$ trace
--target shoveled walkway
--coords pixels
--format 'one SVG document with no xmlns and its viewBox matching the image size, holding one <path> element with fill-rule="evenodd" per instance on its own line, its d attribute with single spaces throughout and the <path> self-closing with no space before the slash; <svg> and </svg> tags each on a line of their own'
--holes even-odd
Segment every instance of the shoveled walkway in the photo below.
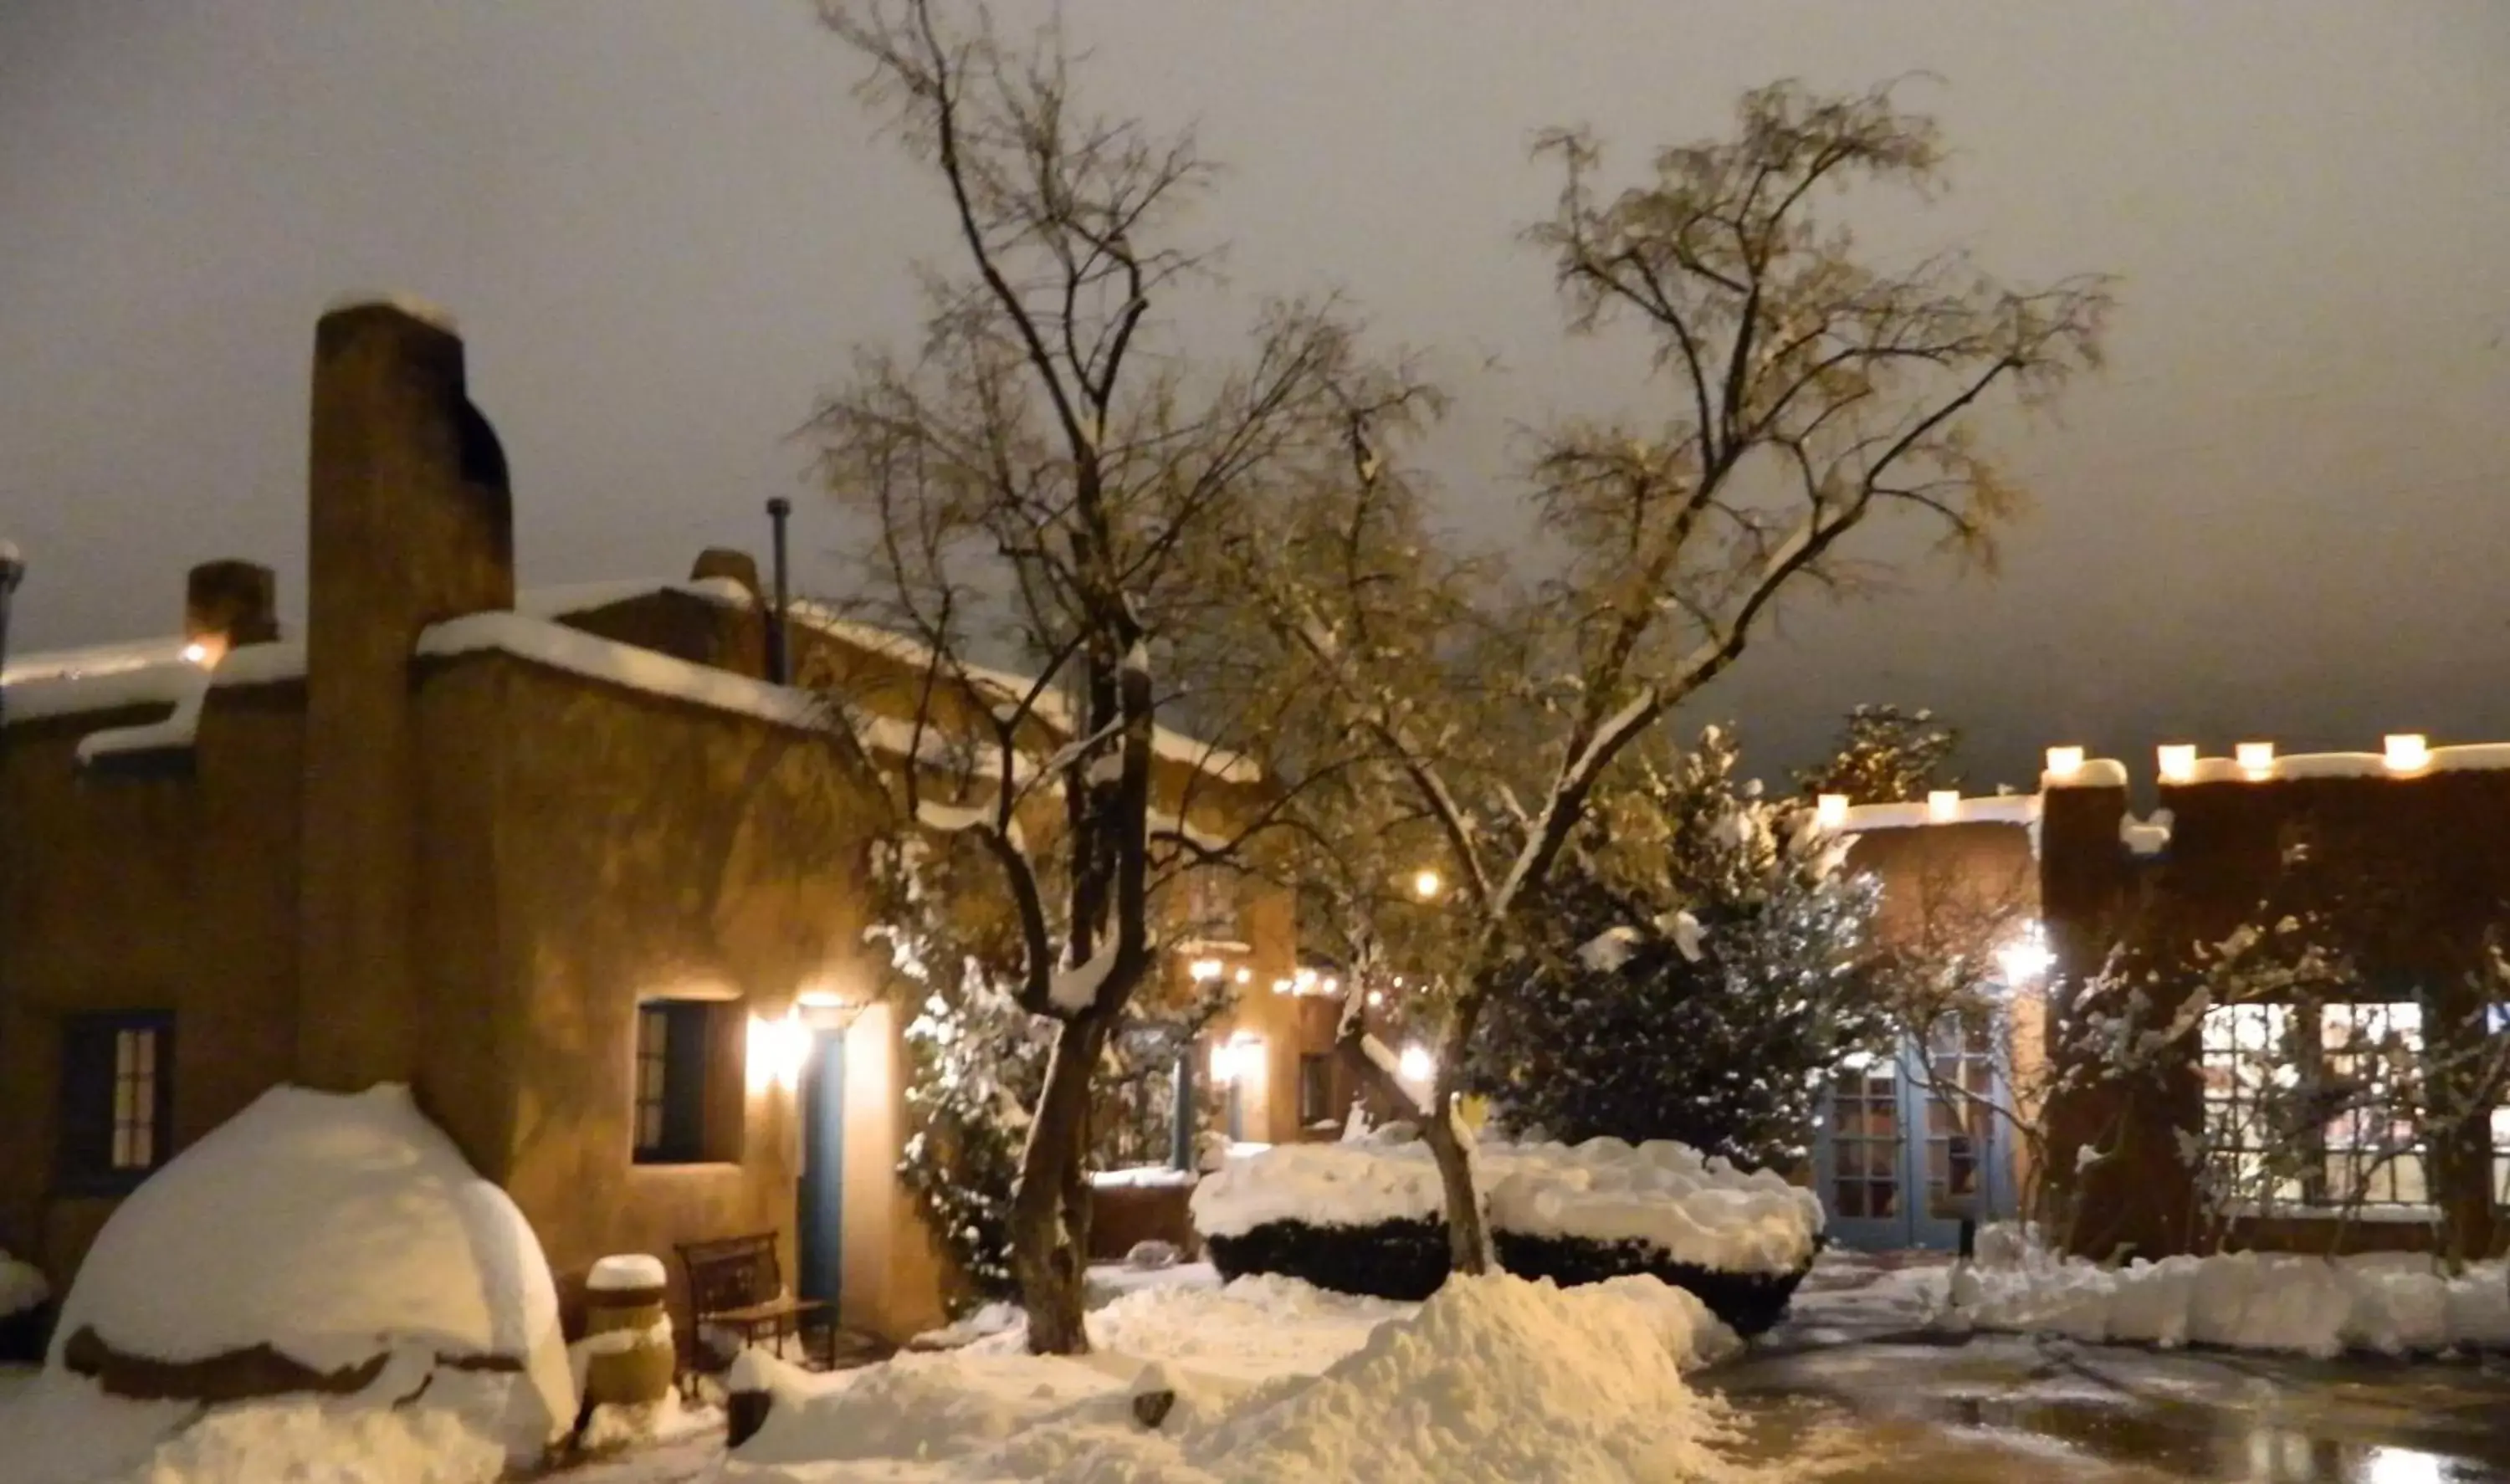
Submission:
<svg viewBox="0 0 2510 1484">
<path fill-rule="evenodd" d="M 1926 1325 L 1941 1258 L 1828 1256 L 1807 1282 L 1789 1320 L 1743 1359 L 1702 1378 L 1703 1389 L 1723 1394 L 1746 1421 L 1754 1457 L 1786 1462 L 1789 1477 L 1934 1484 L 2015 1479 L 2252 1481 L 2256 1484 L 2466 1484 L 2510 1480 L 2510 1375 L 2497 1364 L 2354 1360 L 2329 1362 L 2221 1352 L 2166 1352 L 1935 1331 Z"/>
</svg>

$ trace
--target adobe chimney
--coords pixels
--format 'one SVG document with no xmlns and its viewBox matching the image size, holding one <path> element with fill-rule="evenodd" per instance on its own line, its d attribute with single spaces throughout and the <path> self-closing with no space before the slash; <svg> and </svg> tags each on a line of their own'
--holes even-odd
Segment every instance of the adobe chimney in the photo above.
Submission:
<svg viewBox="0 0 2510 1484">
<path fill-rule="evenodd" d="M 410 666 L 417 638 L 428 626 L 474 612 L 510 608 L 513 600 L 510 493 L 504 456 L 492 428 L 466 397 L 463 342 L 441 317 L 399 303 L 363 302 L 333 309 L 319 322 L 314 355 L 309 479 L 309 573 L 300 945 L 299 1077 L 312 1085 L 345 1091 L 414 1075 L 418 759 Z"/>
<path fill-rule="evenodd" d="M 234 648 L 275 641 L 279 637 L 275 575 L 269 567 L 242 560 L 221 560 L 195 565 L 187 575 L 183 630 L 185 640 L 218 653 Z"/>
</svg>

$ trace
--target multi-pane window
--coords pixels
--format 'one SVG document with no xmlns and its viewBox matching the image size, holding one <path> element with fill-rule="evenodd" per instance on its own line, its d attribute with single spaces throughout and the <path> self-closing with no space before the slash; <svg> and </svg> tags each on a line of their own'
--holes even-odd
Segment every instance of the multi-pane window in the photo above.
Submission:
<svg viewBox="0 0 2510 1484">
<path fill-rule="evenodd" d="M 2413 1118 L 2414 1081 L 2422 1048 L 2419 1006 L 2373 1002 L 2302 1008 L 2263 1003 L 2217 1007 L 2207 1012 L 2200 1031 L 2206 1143 L 2220 1194 L 2232 1202 L 2320 1205 L 2417 1205 L 2429 1199 L 2420 1142 Z"/>
<path fill-rule="evenodd" d="M 1864 1219 L 1895 1217 L 1901 1213 L 1900 1163 L 1903 1149 L 1897 1066 L 1889 1058 L 1870 1058 L 1844 1071 L 1834 1083 L 1829 1112 L 1835 1163 L 1829 1203 L 1834 1216 Z"/>
<path fill-rule="evenodd" d="M 2428 1199 L 2419 1136 L 2412 1118 L 2412 1084 L 2422 1050 L 2420 1006 L 2409 1003 L 2334 1004 L 2322 1008 L 2320 1044 L 2331 1107 L 2322 1130 L 2325 1150 L 2325 1201 L 2339 1204 L 2424 1204 Z"/>
<path fill-rule="evenodd" d="M 710 1019 L 719 1007 L 708 1002 L 654 1001 L 638 1006 L 633 1118 L 633 1158 L 639 1162 L 692 1162 L 704 1159 Z"/>
<path fill-rule="evenodd" d="M 57 1179 L 65 1191 L 91 1194 L 119 1194 L 135 1186 L 171 1156 L 172 1016 L 163 1011 L 73 1015 L 63 1022 L 60 1139 Z"/>
<path fill-rule="evenodd" d="M 2275 1135 L 2279 1108 L 2299 1082 L 2299 1067 L 2290 1046 L 2293 1018 L 2289 1006 L 2246 1004 L 2212 1008 L 2200 1025 L 2200 1069 L 2203 1089 L 2205 1144 L 2217 1182 L 2228 1199 L 2243 1201 L 2300 1201 L 2304 1194 L 2297 1173 L 2276 1166 L 2281 1140 Z"/>
</svg>

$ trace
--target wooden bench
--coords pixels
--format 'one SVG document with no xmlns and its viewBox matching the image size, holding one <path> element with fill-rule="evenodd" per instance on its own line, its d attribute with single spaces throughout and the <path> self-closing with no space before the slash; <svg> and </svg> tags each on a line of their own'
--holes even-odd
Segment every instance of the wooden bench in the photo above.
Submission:
<svg viewBox="0 0 2510 1484">
<path fill-rule="evenodd" d="M 743 1346 L 771 1343 L 780 1358 L 787 1337 L 798 1343 L 804 1363 L 823 1367 L 832 1361 L 835 1316 L 822 1301 L 795 1298 L 784 1287 L 778 1253 L 778 1235 L 773 1232 L 675 1245 L 688 1278 L 692 1322 L 679 1349 L 684 1377 L 716 1370 L 730 1359 L 718 1356 L 708 1343 L 708 1330 L 732 1335 Z"/>
</svg>

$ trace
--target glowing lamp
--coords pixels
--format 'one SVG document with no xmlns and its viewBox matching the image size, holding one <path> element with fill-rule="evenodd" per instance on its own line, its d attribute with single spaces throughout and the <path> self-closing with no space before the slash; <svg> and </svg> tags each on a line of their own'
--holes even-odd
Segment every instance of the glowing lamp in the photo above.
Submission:
<svg viewBox="0 0 2510 1484">
<path fill-rule="evenodd" d="M 2274 743 L 2267 742 L 2244 742 L 2235 745 L 2235 761 L 2245 777 L 2252 780 L 2264 780 L 2272 776 L 2275 760 Z"/>
<path fill-rule="evenodd" d="M 1848 798 L 1845 794 L 1827 793 L 1818 796 L 1816 803 L 1816 822 L 1825 828 L 1836 829 L 1845 824 L 1849 804 Z"/>
<path fill-rule="evenodd" d="M 2166 782 L 2188 782 L 2194 776 L 2197 758 L 2197 748 L 2191 743 L 2170 743 L 2157 746 L 2156 753 L 2160 776 Z"/>
<path fill-rule="evenodd" d="M 812 1030 L 801 1018 L 798 1005 L 777 1019 L 751 1017 L 748 1024 L 748 1046 L 751 1085 L 771 1084 L 789 1092 L 797 1087 L 812 1047 Z"/>
<path fill-rule="evenodd" d="M 2084 747 L 2077 745 L 2064 745 L 2047 747 L 2045 754 L 2045 772 L 2050 778 L 2061 781 L 2070 780 L 2080 774 L 2086 759 Z"/>
<path fill-rule="evenodd" d="M 203 641 L 195 640 L 184 645 L 181 651 L 181 659 L 186 663 L 196 666 L 208 666 L 212 658 L 212 652 L 209 645 Z"/>
<path fill-rule="evenodd" d="M 1398 1058 L 1398 1074 L 1403 1080 L 1419 1084 L 1426 1084 L 1435 1072 L 1435 1061 L 1426 1049 L 1417 1045 L 1405 1046 Z"/>
<path fill-rule="evenodd" d="M 1383 991 L 1372 990 L 1367 993 L 1367 1005 L 1373 1008 L 1382 1006 L 1384 999 Z"/>
<path fill-rule="evenodd" d="M 1235 981 L 1241 985 L 1250 983 L 1252 978 L 1251 969 L 1242 967 L 1236 971 Z"/>
<path fill-rule="evenodd" d="M 2383 761 L 2388 770 L 2395 773 L 2414 773 L 2426 768 L 2432 759 L 2426 736 L 2419 734 L 2389 734 L 2383 740 Z"/>
<path fill-rule="evenodd" d="M 2047 946 L 2039 927 L 2036 923 L 2027 926 L 2014 940 L 1997 951 L 1998 965 L 2007 985 L 2017 985 L 2040 977 L 2053 966 L 2054 956 Z"/>
<path fill-rule="evenodd" d="M 1322 981 L 1322 993 L 1329 996 L 1340 994 L 1339 977 L 1329 976 Z"/>
<path fill-rule="evenodd" d="M 1927 794 L 1927 809 L 1929 819 L 1938 822 L 1950 822 L 1957 818 L 1961 797 L 1957 789 L 1935 789 Z"/>
<path fill-rule="evenodd" d="M 1284 995 L 1293 993 L 1295 986 L 1293 980 L 1285 978 L 1277 978 L 1273 981 L 1272 990 L 1277 995 Z"/>
<path fill-rule="evenodd" d="M 1415 895 L 1424 900 L 1434 898 L 1439 893 L 1443 884 L 1439 873 L 1432 869 L 1424 868 L 1414 875 L 1412 885 Z"/>
<path fill-rule="evenodd" d="M 1239 1032 L 1214 1046 L 1211 1055 L 1211 1071 L 1214 1082 L 1221 1084 L 1260 1081 L 1264 1063 L 1264 1046 L 1261 1038 Z"/>
<path fill-rule="evenodd" d="M 1194 961 L 1189 967 L 1190 977 L 1197 982 L 1207 982 L 1221 977 L 1225 967 L 1218 959 L 1204 958 Z"/>
</svg>

